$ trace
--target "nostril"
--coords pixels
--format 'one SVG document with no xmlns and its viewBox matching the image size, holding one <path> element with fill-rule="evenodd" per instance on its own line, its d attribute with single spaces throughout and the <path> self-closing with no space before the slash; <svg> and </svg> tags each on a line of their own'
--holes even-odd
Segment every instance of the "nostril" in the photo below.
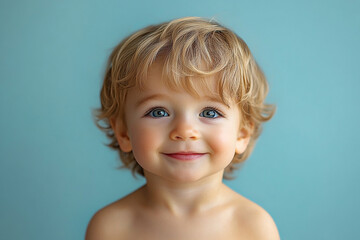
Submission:
<svg viewBox="0 0 360 240">
<path fill-rule="evenodd" d="M 174 127 L 170 133 L 170 139 L 177 141 L 195 140 L 199 138 L 199 133 L 194 125 L 183 121 L 174 126 Z"/>
</svg>

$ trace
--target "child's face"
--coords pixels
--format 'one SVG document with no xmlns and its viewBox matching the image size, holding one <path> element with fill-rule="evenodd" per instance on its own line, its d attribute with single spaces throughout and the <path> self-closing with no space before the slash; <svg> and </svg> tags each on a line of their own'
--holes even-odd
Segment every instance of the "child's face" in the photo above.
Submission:
<svg viewBox="0 0 360 240">
<path fill-rule="evenodd" d="M 141 91 L 136 88 L 129 90 L 125 108 L 126 128 L 118 121 L 113 127 L 121 149 L 126 152 L 132 151 L 138 163 L 144 170 L 145 176 L 159 176 L 165 179 L 186 182 L 195 181 L 214 174 L 222 174 L 224 169 L 232 160 L 235 153 L 242 153 L 246 148 L 249 138 L 244 130 L 240 128 L 240 113 L 236 104 L 231 102 L 229 106 L 225 105 L 217 94 L 215 78 L 207 79 L 212 82 L 211 89 L 198 89 L 201 85 L 194 83 L 200 97 L 195 97 L 184 90 L 176 91 L 171 90 L 165 86 L 161 77 L 162 70 L 161 63 L 156 62 L 151 66 L 146 83 L 147 88 Z"/>
</svg>

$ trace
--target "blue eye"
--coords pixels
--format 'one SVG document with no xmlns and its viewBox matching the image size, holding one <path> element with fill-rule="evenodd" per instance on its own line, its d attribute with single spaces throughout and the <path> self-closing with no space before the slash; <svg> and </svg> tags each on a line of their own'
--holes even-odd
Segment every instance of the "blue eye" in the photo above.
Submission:
<svg viewBox="0 0 360 240">
<path fill-rule="evenodd" d="M 157 118 L 166 117 L 170 115 L 163 109 L 161 108 L 155 108 L 153 109 L 146 114 L 146 116 L 149 116 L 155 118 Z"/>
<path fill-rule="evenodd" d="M 201 118 L 202 117 L 209 118 L 217 118 L 222 116 L 217 110 L 211 109 L 206 109 L 204 110 L 200 113 Z"/>
</svg>

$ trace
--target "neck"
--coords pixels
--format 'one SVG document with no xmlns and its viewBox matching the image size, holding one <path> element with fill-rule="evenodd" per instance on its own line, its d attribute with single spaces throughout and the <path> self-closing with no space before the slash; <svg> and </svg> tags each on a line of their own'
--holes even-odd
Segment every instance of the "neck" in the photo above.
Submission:
<svg viewBox="0 0 360 240">
<path fill-rule="evenodd" d="M 144 188 L 146 203 L 150 208 L 168 212 L 173 215 L 180 216 L 196 215 L 214 207 L 221 203 L 223 194 L 222 193 L 228 189 L 222 182 L 223 173 L 218 173 L 207 177 L 198 181 L 192 182 L 181 182 L 167 181 L 146 172 L 145 176 L 147 180 L 147 183 Z"/>
</svg>

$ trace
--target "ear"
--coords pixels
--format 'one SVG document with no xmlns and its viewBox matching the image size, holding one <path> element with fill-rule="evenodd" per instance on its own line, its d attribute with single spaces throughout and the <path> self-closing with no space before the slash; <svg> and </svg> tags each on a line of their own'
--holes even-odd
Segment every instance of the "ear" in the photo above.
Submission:
<svg viewBox="0 0 360 240">
<path fill-rule="evenodd" d="M 244 127 L 245 128 L 240 129 L 238 135 L 236 143 L 235 150 L 236 154 L 242 154 L 246 149 L 249 143 L 252 133 L 252 127 L 248 128 Z"/>
<path fill-rule="evenodd" d="M 115 118 L 115 117 L 110 119 L 110 124 L 112 128 L 119 145 L 121 150 L 124 152 L 130 152 L 132 151 L 132 147 L 130 139 L 127 132 L 127 129 L 124 123 L 120 118 Z"/>
</svg>

